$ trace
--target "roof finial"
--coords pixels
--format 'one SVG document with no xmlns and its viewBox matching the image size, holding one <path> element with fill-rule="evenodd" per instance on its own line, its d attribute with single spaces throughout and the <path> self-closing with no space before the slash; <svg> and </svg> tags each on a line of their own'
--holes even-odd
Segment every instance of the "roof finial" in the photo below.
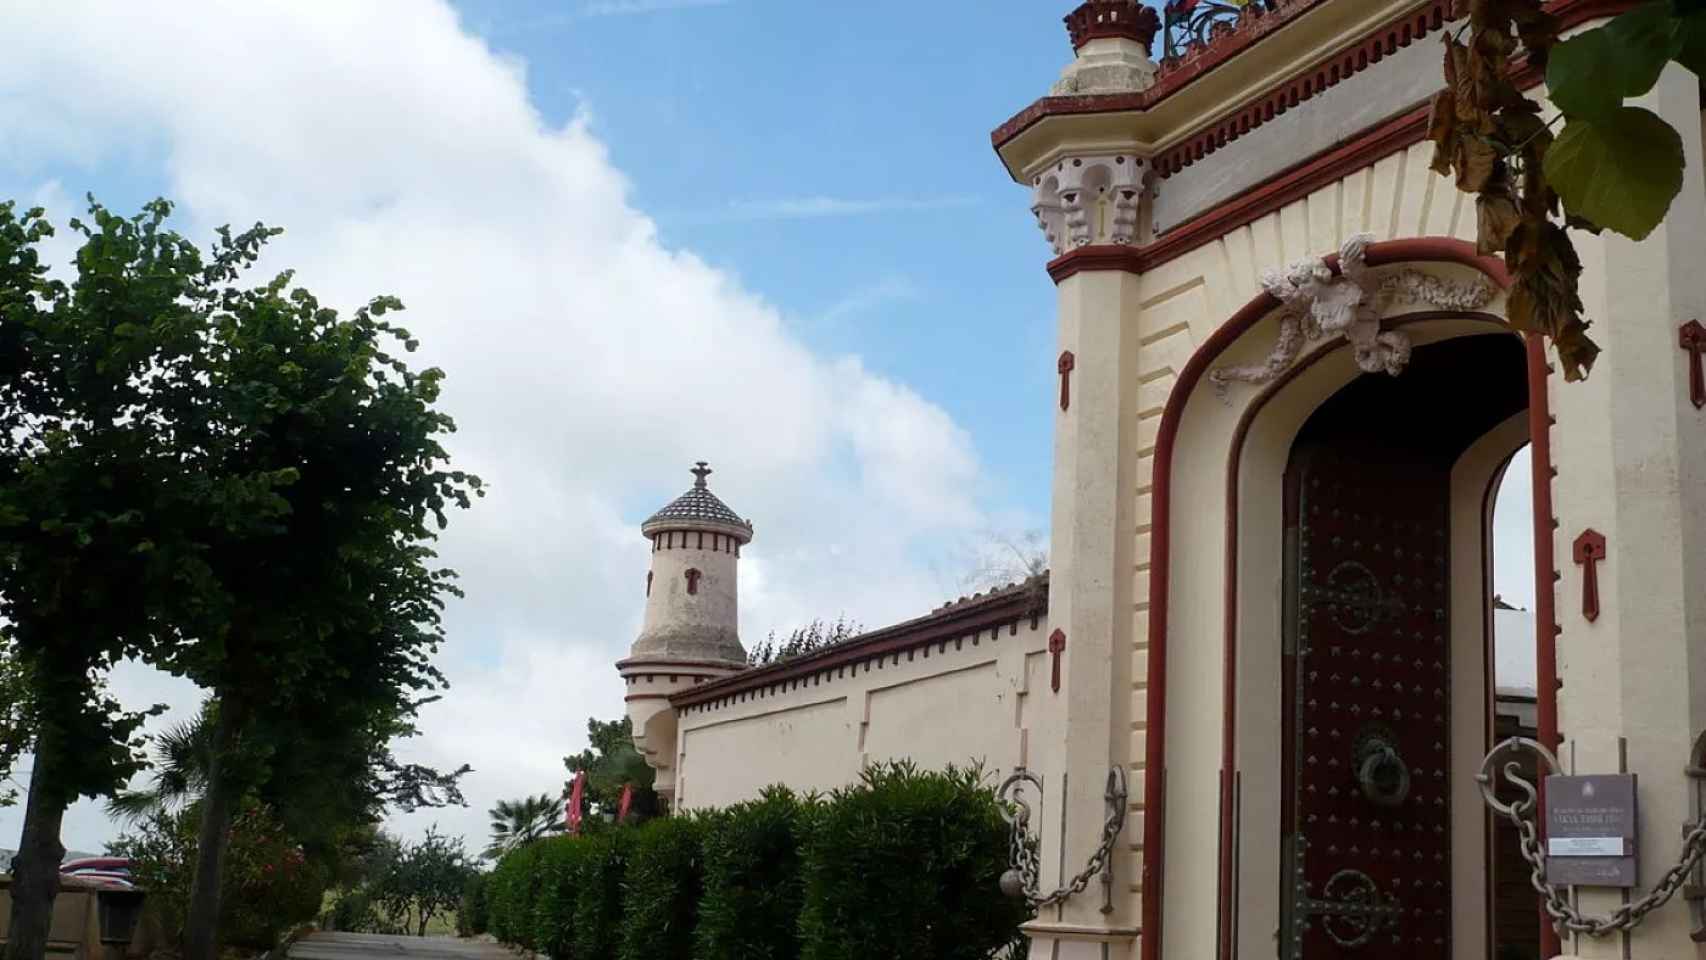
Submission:
<svg viewBox="0 0 1706 960">
<path fill-rule="evenodd" d="M 698 461 L 695 468 L 690 471 L 696 478 L 695 489 L 707 489 L 707 478 L 713 471 L 708 465 L 707 461 Z"/>
</svg>

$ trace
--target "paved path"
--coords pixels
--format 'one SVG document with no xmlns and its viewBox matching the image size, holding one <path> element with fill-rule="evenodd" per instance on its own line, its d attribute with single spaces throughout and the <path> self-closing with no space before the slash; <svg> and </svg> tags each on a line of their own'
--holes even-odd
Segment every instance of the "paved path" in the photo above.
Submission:
<svg viewBox="0 0 1706 960">
<path fill-rule="evenodd" d="M 304 937 L 292 946 L 288 955 L 293 960 L 517 960 L 517 954 L 498 944 L 477 940 L 465 940 L 448 937 L 426 937 L 388 936 L 335 932 L 317 932 Z"/>
</svg>

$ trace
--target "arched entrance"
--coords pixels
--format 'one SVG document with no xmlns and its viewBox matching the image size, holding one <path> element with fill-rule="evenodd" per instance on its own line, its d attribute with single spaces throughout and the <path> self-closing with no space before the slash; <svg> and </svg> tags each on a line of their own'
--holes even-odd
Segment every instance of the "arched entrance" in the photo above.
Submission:
<svg viewBox="0 0 1706 960">
<path fill-rule="evenodd" d="M 1367 948 L 1384 956 L 1438 959 L 1454 956 L 1454 935 L 1488 930 L 1485 910 L 1466 909 L 1465 901 L 1487 896 L 1484 818 L 1456 801 L 1453 753 L 1486 746 L 1491 720 L 1488 533 L 1493 485 L 1516 434 L 1499 426 L 1519 421 L 1526 404 L 1523 344 L 1508 334 L 1457 337 L 1419 347 L 1401 377 L 1362 374 L 1321 403 L 1295 435 L 1285 473 L 1282 608 L 1280 632 L 1279 954 L 1291 958 L 1333 958 Z M 1484 956 L 1485 940 L 1460 955 Z"/>
</svg>

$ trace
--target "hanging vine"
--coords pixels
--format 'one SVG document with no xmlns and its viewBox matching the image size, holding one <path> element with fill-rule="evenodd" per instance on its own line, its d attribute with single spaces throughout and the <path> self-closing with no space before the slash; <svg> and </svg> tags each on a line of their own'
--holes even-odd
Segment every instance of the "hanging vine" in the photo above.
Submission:
<svg viewBox="0 0 1706 960">
<path fill-rule="evenodd" d="M 1623 101 L 1651 92 L 1665 66 L 1673 60 L 1701 75 L 1706 62 L 1706 0 L 1651 0 L 1605 24 L 1560 42 L 1560 21 L 1544 9 L 1543 0 L 1456 0 L 1454 19 L 1468 18 L 1464 27 L 1446 38 L 1445 88 L 1433 99 L 1430 138 L 1436 145 L 1433 169 L 1455 177 L 1458 188 L 1476 195 L 1479 253 L 1502 255 L 1513 279 L 1506 313 L 1513 328 L 1549 336 L 1568 380 L 1585 379 L 1600 349 L 1588 332 L 1579 287 L 1582 265 L 1569 230 L 1613 231 L 1638 240 L 1647 237 L 1663 219 L 1682 185 L 1684 156 L 1680 134 L 1654 112 Z M 1545 118 L 1541 103 L 1524 95 L 1513 79 L 1513 69 L 1521 59 L 1546 71 L 1547 89 L 1558 114 Z"/>
</svg>

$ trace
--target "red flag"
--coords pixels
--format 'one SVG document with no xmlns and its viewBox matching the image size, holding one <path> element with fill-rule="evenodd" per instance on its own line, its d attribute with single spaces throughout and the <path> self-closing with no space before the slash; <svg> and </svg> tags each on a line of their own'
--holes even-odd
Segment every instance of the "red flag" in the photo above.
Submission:
<svg viewBox="0 0 1706 960">
<path fill-rule="evenodd" d="M 580 832 L 585 785 L 587 773 L 582 771 L 577 774 L 573 784 L 567 811 L 567 822 L 570 835 L 578 836 Z"/>
<path fill-rule="evenodd" d="M 620 797 L 616 821 L 619 825 L 624 822 L 629 814 L 633 798 L 633 784 L 625 783 Z"/>
</svg>

